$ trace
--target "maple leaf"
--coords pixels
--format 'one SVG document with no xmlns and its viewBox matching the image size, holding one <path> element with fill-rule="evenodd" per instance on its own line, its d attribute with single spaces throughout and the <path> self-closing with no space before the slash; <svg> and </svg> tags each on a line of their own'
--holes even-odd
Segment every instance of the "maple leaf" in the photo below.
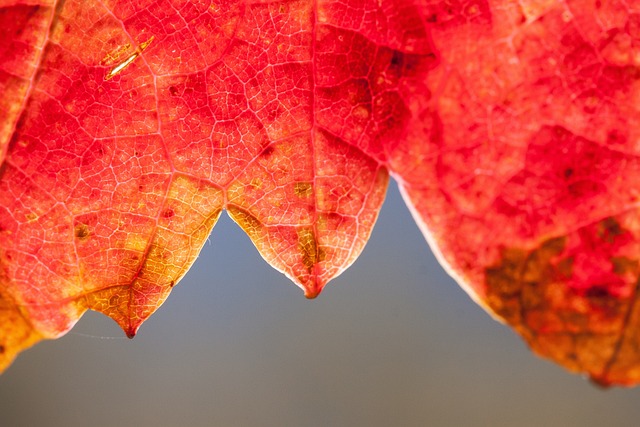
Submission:
<svg viewBox="0 0 640 427">
<path fill-rule="evenodd" d="M 636 296 L 639 223 L 637 213 L 639 167 L 637 159 L 640 14 L 624 2 L 564 1 L 376 1 L 209 1 L 67 2 L 0 2 L 2 105 L 0 151 L 5 156 L 0 175 L 0 365 L 7 366 L 19 351 L 42 339 L 65 334 L 88 308 L 111 316 L 130 337 L 159 306 L 192 264 L 223 209 L 246 231 L 264 258 L 298 284 L 311 299 L 358 257 L 370 235 L 391 174 L 397 181 L 421 229 L 459 283 L 486 309 L 515 328 L 536 352 L 604 383 L 633 384 L 640 381 Z"/>
</svg>

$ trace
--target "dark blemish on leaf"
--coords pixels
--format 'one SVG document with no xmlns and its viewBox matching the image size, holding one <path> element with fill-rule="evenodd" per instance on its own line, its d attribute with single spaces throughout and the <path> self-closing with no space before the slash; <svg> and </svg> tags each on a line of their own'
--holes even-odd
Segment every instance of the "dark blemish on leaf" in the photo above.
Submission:
<svg viewBox="0 0 640 427">
<path fill-rule="evenodd" d="M 170 218 L 174 216 L 175 214 L 174 210 L 170 208 L 163 210 L 162 216 L 166 218 Z"/>
<path fill-rule="evenodd" d="M 542 289 L 553 282 L 557 274 L 554 269 L 552 260 L 562 253 L 566 244 L 566 237 L 559 237 L 546 240 L 535 251 L 528 251 L 518 248 L 503 248 L 502 257 L 496 265 L 487 268 L 485 272 L 487 291 L 487 303 L 496 313 L 512 324 L 518 324 L 522 322 L 522 309 L 533 308 L 529 305 L 539 306 L 540 302 L 538 298 L 529 297 L 524 299 L 524 291 L 530 284 L 538 295 L 545 294 Z"/>
<path fill-rule="evenodd" d="M 109 298 L 109 304 L 111 307 L 115 307 L 119 305 L 120 301 L 120 299 L 119 295 L 114 295 Z"/>
<path fill-rule="evenodd" d="M 175 285 L 175 281 L 173 280 L 171 280 L 168 285 L 170 286 L 168 287 L 174 287 Z"/>
<path fill-rule="evenodd" d="M 403 70 L 405 66 L 404 53 L 394 50 L 391 54 L 391 58 L 389 60 L 387 69 L 384 71 L 383 75 L 389 83 L 394 82 L 395 83 L 403 77 Z"/>
<path fill-rule="evenodd" d="M 559 254 L 563 251 L 566 244 L 566 237 L 562 236 L 561 237 L 551 238 L 544 241 L 541 245 L 539 251 L 543 252 L 546 255 L 550 257 Z"/>
<path fill-rule="evenodd" d="M 85 224 L 77 224 L 75 227 L 75 237 L 82 241 L 86 240 L 88 238 L 90 234 L 88 226 Z"/>
<path fill-rule="evenodd" d="M 314 233 L 310 228 L 303 228 L 297 231 L 298 239 L 298 248 L 302 256 L 302 262 L 309 272 L 310 272 L 317 263 L 326 260 L 326 251 L 319 246 Z"/>
<path fill-rule="evenodd" d="M 621 236 L 624 232 L 624 231 L 618 222 L 614 218 L 610 217 L 601 221 L 598 225 L 597 234 L 600 239 L 608 243 L 613 243 L 617 236 Z"/>
<path fill-rule="evenodd" d="M 400 51 L 394 50 L 389 61 L 389 72 L 391 72 L 394 78 L 399 79 L 408 77 L 413 75 L 417 72 L 422 72 L 432 68 L 436 59 L 435 54 L 431 53 L 424 55 L 417 55 L 405 53 Z"/>
<path fill-rule="evenodd" d="M 637 260 L 635 260 L 622 256 L 617 257 L 611 257 L 611 263 L 613 268 L 613 272 L 618 275 L 621 275 L 629 273 L 636 273 L 638 269 L 639 264 Z"/>
<path fill-rule="evenodd" d="M 595 285 L 591 287 L 585 292 L 585 296 L 589 298 L 594 298 L 598 299 L 607 298 L 611 296 L 611 295 L 608 289 L 603 285 Z"/>
<path fill-rule="evenodd" d="M 306 198 L 310 197 L 313 193 L 313 189 L 312 184 L 311 182 L 296 182 L 294 187 L 294 191 L 296 195 L 300 198 Z"/>
<path fill-rule="evenodd" d="M 403 60 L 403 54 L 397 50 L 393 52 L 392 57 L 390 61 L 390 64 L 393 66 L 397 66 L 402 64 Z"/>
<path fill-rule="evenodd" d="M 276 149 L 272 146 L 274 145 L 269 145 L 262 151 L 261 156 L 265 157 L 269 157 L 275 150 Z"/>
<path fill-rule="evenodd" d="M 6 350 L 4 346 L 5 345 L 0 345 L 0 354 L 4 354 Z"/>
<path fill-rule="evenodd" d="M 177 96 L 179 92 L 177 88 L 174 86 L 170 86 L 169 89 L 170 94 L 173 96 Z"/>
<path fill-rule="evenodd" d="M 433 13 L 435 14 L 432 14 L 426 18 L 426 22 L 433 23 L 437 23 L 438 19 L 437 14 Z"/>
<path fill-rule="evenodd" d="M 566 168 L 564 172 L 564 176 L 566 179 L 570 178 L 573 174 L 574 172 L 572 168 Z"/>
</svg>

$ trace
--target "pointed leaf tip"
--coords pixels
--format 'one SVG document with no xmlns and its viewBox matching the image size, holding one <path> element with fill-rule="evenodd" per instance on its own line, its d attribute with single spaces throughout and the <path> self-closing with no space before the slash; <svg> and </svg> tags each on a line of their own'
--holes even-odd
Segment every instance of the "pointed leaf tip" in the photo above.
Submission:
<svg viewBox="0 0 640 427">
<path fill-rule="evenodd" d="M 123 319 L 123 323 L 118 322 L 121 327 L 126 334 L 127 338 L 132 339 L 136 336 L 140 328 L 146 319 L 144 318 L 131 318 L 127 319 Z"/>
<path fill-rule="evenodd" d="M 312 300 L 316 298 L 322 291 L 324 287 L 313 285 L 315 286 L 307 287 L 305 286 L 304 290 L 305 296 L 306 299 Z"/>
<path fill-rule="evenodd" d="M 612 384 L 611 382 L 603 378 L 599 378 L 591 376 L 589 379 L 590 383 L 594 386 L 602 390 L 607 390 L 611 388 Z"/>
</svg>

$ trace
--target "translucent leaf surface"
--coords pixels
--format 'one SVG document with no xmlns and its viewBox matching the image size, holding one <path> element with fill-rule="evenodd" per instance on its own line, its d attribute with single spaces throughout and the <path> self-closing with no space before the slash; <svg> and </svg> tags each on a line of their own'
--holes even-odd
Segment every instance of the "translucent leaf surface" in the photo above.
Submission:
<svg viewBox="0 0 640 427">
<path fill-rule="evenodd" d="M 64 335 L 87 308 L 103 312 L 116 320 L 130 337 L 158 307 L 192 264 L 223 209 L 246 231 L 263 257 L 313 297 L 356 259 L 370 236 L 390 175 L 396 178 L 417 221 L 453 275 L 481 305 L 514 327 L 537 352 L 604 383 L 632 384 L 640 379 L 636 298 L 638 275 L 638 108 L 639 14 L 626 3 L 586 1 L 375 1 L 202 1 L 92 2 L 68 0 L 54 4 L 1 2 L 2 38 L 0 81 L 5 94 L 1 110 L 0 149 L 6 156 L 0 170 L 0 347 L 5 367 L 19 351 L 40 339 Z"/>
</svg>

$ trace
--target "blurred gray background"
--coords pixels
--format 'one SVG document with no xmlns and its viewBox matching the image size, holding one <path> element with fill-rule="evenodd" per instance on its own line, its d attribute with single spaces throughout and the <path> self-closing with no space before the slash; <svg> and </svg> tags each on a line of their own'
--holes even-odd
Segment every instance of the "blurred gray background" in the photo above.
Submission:
<svg viewBox="0 0 640 427">
<path fill-rule="evenodd" d="M 69 334 L 59 340 L 43 342 L 22 354 L 0 379 L 0 427 L 29 426 L 477 426 L 507 427 L 636 426 L 640 420 L 640 388 L 602 390 L 529 352 L 520 339 L 477 307 L 438 265 L 398 193 L 393 182 L 370 242 L 357 262 L 331 284 L 317 300 L 307 301 L 300 290 L 264 262 L 246 236 L 224 213 L 196 263 L 158 312 L 143 326 L 134 340 L 128 340 L 112 320 L 92 312 L 86 314 Z"/>
</svg>

